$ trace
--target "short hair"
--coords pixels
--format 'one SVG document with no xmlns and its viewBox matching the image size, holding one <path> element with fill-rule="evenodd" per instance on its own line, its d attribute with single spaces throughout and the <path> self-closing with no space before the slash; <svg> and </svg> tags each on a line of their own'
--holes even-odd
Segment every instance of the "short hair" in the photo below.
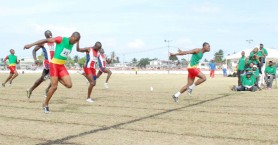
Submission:
<svg viewBox="0 0 278 145">
<path fill-rule="evenodd" d="M 204 46 L 210 44 L 208 42 L 204 42 L 203 44 L 203 48 Z"/>
<path fill-rule="evenodd" d="M 97 41 L 95 44 L 96 45 L 94 46 L 99 45 L 101 48 L 102 46 L 101 42 Z"/>
<path fill-rule="evenodd" d="M 71 35 L 76 38 L 78 39 L 76 40 L 80 40 L 81 36 L 79 32 L 75 32 Z"/>
<path fill-rule="evenodd" d="M 47 33 L 51 33 L 51 31 L 50 30 L 46 30 L 44 34 L 46 35 Z"/>
</svg>

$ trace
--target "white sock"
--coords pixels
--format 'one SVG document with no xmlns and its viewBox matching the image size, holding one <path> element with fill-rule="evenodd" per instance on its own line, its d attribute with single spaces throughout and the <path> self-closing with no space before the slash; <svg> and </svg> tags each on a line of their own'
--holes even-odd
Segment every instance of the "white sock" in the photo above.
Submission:
<svg viewBox="0 0 278 145">
<path fill-rule="evenodd" d="M 193 89 L 196 85 L 194 83 L 190 86 L 188 87 L 191 89 Z"/>
<path fill-rule="evenodd" d="M 178 97 L 182 94 L 179 92 L 178 92 L 173 96 Z"/>
</svg>

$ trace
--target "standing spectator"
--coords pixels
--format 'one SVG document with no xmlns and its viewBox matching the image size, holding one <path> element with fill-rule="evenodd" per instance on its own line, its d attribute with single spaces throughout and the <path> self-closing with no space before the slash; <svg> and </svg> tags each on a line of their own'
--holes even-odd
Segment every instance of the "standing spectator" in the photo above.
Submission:
<svg viewBox="0 0 278 145">
<path fill-rule="evenodd" d="M 250 52 L 250 54 L 248 64 L 253 63 L 255 65 L 259 65 L 260 63 L 260 61 L 258 55 L 258 50 L 260 50 L 256 47 L 255 49 L 254 47 L 254 50 Z"/>
<path fill-rule="evenodd" d="M 214 60 L 210 60 L 212 61 L 209 63 L 210 75 L 211 78 L 214 78 L 215 75 L 216 65 L 214 62 Z"/>
<path fill-rule="evenodd" d="M 225 62 L 222 66 L 223 72 L 223 76 L 226 77 L 227 77 L 227 64 Z"/>
<path fill-rule="evenodd" d="M 273 81 L 276 77 L 276 68 L 273 62 L 274 61 L 269 61 L 268 65 L 265 70 L 265 75 L 266 73 L 265 77 L 265 81 L 267 86 L 267 89 L 272 89 L 272 85 Z"/>
<path fill-rule="evenodd" d="M 237 69 L 238 81 L 238 86 L 241 86 L 242 82 L 241 81 L 241 76 L 244 72 L 246 64 L 246 60 L 247 60 L 245 56 L 245 52 L 243 50 L 241 54 L 243 56 L 239 59 L 238 63 L 237 67 L 238 65 Z"/>
<path fill-rule="evenodd" d="M 268 54 L 267 50 L 265 49 L 263 44 L 260 44 L 260 48 L 258 52 L 258 56 L 260 61 L 259 70 L 260 74 L 263 74 L 263 70 L 265 69 L 265 61 L 266 57 Z"/>
</svg>

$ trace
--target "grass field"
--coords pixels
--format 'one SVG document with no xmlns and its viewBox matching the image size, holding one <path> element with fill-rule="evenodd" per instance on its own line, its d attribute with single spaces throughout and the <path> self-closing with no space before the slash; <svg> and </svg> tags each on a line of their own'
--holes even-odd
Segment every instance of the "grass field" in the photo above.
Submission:
<svg viewBox="0 0 278 145">
<path fill-rule="evenodd" d="M 18 77 L 14 82 L 13 87 L 0 88 L 0 144 L 30 145 L 35 144 L 78 144 L 101 145 L 169 145 L 202 144 L 206 145 L 215 144 L 223 145 L 232 144 L 259 144 L 278 144 L 278 90 L 266 91 L 262 91 L 254 93 L 248 92 L 241 92 L 237 93 L 229 90 L 229 87 L 237 82 L 235 78 L 225 78 L 218 76 L 214 79 L 210 79 L 203 85 L 196 87 L 191 98 L 186 94 L 182 95 L 179 104 L 174 103 L 171 97 L 182 85 L 186 83 L 186 75 L 127 75 L 113 74 L 110 84 L 110 89 L 104 89 L 103 83 L 106 75 L 99 79 L 93 93 L 94 103 L 90 104 L 86 102 L 87 85 L 82 75 L 72 74 L 73 88 L 67 89 L 60 84 L 50 103 L 50 114 L 43 114 L 42 105 L 44 98 L 44 89 L 48 85 L 49 80 L 45 82 L 34 91 L 29 102 L 27 99 L 25 90 L 30 87 L 40 74 L 25 74 Z M 0 78 L 2 82 L 7 76 L 7 74 L 1 74 Z M 150 90 L 150 85 L 155 89 L 152 93 Z"/>
</svg>

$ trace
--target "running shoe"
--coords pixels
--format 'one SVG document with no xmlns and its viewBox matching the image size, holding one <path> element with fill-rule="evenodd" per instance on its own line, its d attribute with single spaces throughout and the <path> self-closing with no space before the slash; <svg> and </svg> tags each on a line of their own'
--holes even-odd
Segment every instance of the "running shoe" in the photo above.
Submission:
<svg viewBox="0 0 278 145">
<path fill-rule="evenodd" d="M 29 89 L 26 90 L 27 96 L 27 97 L 29 100 L 32 93 Z"/>
<path fill-rule="evenodd" d="M 179 98 L 174 95 L 172 97 L 175 102 L 178 103 L 179 102 Z"/>
<path fill-rule="evenodd" d="M 89 97 L 86 101 L 90 103 L 91 103 L 95 102 L 90 98 Z"/>
</svg>

